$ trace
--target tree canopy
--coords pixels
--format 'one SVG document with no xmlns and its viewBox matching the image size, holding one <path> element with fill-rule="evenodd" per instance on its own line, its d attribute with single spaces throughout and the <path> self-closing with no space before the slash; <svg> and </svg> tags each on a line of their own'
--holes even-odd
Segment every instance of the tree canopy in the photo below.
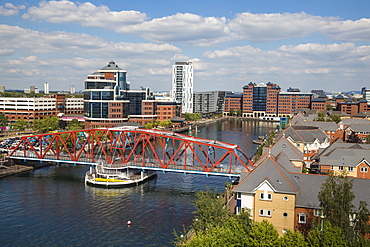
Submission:
<svg viewBox="0 0 370 247">
<path fill-rule="evenodd" d="M 35 119 L 33 125 L 33 129 L 37 131 L 45 133 L 46 132 L 58 129 L 59 127 L 59 118 L 57 117 L 47 117 L 44 119 Z"/>
<path fill-rule="evenodd" d="M 2 113 L 0 113 L 0 127 L 5 127 L 9 125 L 9 121 L 7 116 L 6 116 Z"/>
</svg>

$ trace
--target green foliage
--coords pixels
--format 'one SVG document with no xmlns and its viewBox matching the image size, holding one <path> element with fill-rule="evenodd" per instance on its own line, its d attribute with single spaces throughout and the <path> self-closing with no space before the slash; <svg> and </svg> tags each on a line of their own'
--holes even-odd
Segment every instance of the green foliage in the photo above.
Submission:
<svg viewBox="0 0 370 247">
<path fill-rule="evenodd" d="M 326 218 L 333 226 L 340 227 L 346 239 L 353 239 L 353 231 L 351 227 L 350 217 L 354 214 L 354 206 L 352 203 L 352 201 L 355 197 L 352 191 L 353 184 L 353 180 L 350 180 L 344 172 L 335 177 L 333 173 L 330 173 L 324 184 L 322 185 L 321 190 L 318 195 L 320 201 L 320 205 Z"/>
<path fill-rule="evenodd" d="M 211 191 L 207 186 L 206 191 L 200 191 L 195 194 L 197 198 L 193 203 L 197 211 L 193 212 L 196 216 L 196 220 L 194 221 L 193 226 L 196 231 L 201 230 L 212 227 L 218 226 L 227 218 L 229 213 L 227 208 L 224 205 L 222 197 L 217 191 L 217 189 Z"/>
<path fill-rule="evenodd" d="M 263 222 L 253 222 L 251 230 L 249 233 L 248 243 L 247 246 L 265 246 L 276 246 L 278 242 L 277 241 L 279 237 L 279 235 L 277 231 L 271 223 L 265 220 L 261 221 Z"/>
<path fill-rule="evenodd" d="M 329 221 L 325 220 L 324 219 L 323 225 L 319 224 L 313 227 L 309 233 L 308 234 L 307 239 L 306 239 L 310 247 L 325 247 L 334 246 L 339 247 L 343 246 L 344 247 L 348 245 L 347 241 L 346 241 L 342 231 L 339 227 L 335 226 L 332 225 Z"/>
<path fill-rule="evenodd" d="M 237 116 L 240 117 L 242 116 L 242 110 L 239 108 L 236 113 Z"/>
<path fill-rule="evenodd" d="M 29 123 L 25 120 L 20 118 L 13 124 L 12 123 L 12 127 L 13 129 L 22 131 L 29 127 Z"/>
<path fill-rule="evenodd" d="M 168 120 L 160 121 L 158 125 L 159 126 L 168 128 L 168 127 L 172 126 L 172 122 L 169 118 Z"/>
<path fill-rule="evenodd" d="M 9 125 L 9 121 L 7 116 L 6 116 L 2 113 L 0 113 L 0 127 L 5 127 Z"/>
<path fill-rule="evenodd" d="M 366 136 L 366 143 L 368 143 L 369 145 L 370 141 L 370 134 Z"/>
<path fill-rule="evenodd" d="M 203 231 L 196 232 L 189 242 L 184 243 L 182 246 L 192 247 L 199 246 L 207 246 L 211 247 L 218 246 L 247 246 L 247 234 L 240 223 L 236 217 L 231 217 L 226 220 L 224 224 L 209 228 Z"/>
<path fill-rule="evenodd" d="M 362 237 L 366 234 L 370 233 L 370 225 L 368 224 L 369 218 L 370 213 L 367 207 L 368 206 L 366 202 L 364 201 L 360 201 L 360 203 L 359 208 L 353 223 L 353 228 L 356 233 L 356 235 Z"/>
<path fill-rule="evenodd" d="M 330 120 L 338 124 L 341 120 L 341 119 L 340 115 L 336 114 L 331 114 L 330 116 Z"/>
<path fill-rule="evenodd" d="M 307 242 L 306 243 L 304 237 L 300 232 L 296 231 L 287 230 L 287 231 L 284 235 L 284 236 L 279 238 L 276 243 L 276 246 L 285 247 L 307 247 L 309 246 Z"/>
<path fill-rule="evenodd" d="M 314 121 L 325 121 L 325 113 L 321 111 L 318 112 L 318 117 L 314 119 L 316 120 Z"/>
<path fill-rule="evenodd" d="M 230 109 L 229 114 L 230 116 L 234 116 L 235 114 L 235 113 L 234 109 Z"/>
<path fill-rule="evenodd" d="M 68 129 L 71 130 L 79 130 L 83 128 L 83 127 L 79 122 L 77 119 L 73 119 L 69 122 L 68 127 Z"/>
<path fill-rule="evenodd" d="M 367 203 L 363 201 L 360 202 L 359 209 L 356 211 L 352 202 L 355 197 L 354 193 L 352 192 L 353 180 L 350 180 L 345 173 L 338 174 L 340 176 L 334 176 L 331 172 L 322 187 L 319 195 L 320 205 L 327 220 L 334 226 L 340 228 L 346 241 L 348 246 L 369 246 L 363 244 L 370 244 L 362 238 L 368 233 L 370 233 L 369 218 L 369 211 L 367 208 Z"/>
<path fill-rule="evenodd" d="M 33 125 L 33 129 L 36 131 L 40 132 L 45 133 L 49 131 L 55 130 L 59 128 L 59 118 L 57 117 L 47 117 L 44 119 L 35 119 Z"/>
<path fill-rule="evenodd" d="M 199 113 L 184 113 L 183 116 L 184 117 L 186 121 L 196 121 L 202 119 L 202 115 Z"/>
</svg>

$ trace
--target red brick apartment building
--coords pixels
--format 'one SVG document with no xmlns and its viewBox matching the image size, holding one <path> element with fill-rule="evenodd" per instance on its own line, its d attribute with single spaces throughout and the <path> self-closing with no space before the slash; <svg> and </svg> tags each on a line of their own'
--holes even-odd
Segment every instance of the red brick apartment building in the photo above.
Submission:
<svg viewBox="0 0 370 247">
<path fill-rule="evenodd" d="M 242 109 L 242 95 L 226 95 L 225 100 L 224 113 L 225 111 L 226 115 L 232 110 L 235 112 L 239 109 Z"/>
<path fill-rule="evenodd" d="M 336 101 L 337 105 L 336 110 L 344 112 L 352 116 L 353 115 L 357 114 L 357 113 L 370 111 L 370 105 L 368 105 L 368 103 L 366 99 L 361 99 L 360 101 L 356 102 L 350 101 L 352 100 L 347 100 L 346 102 L 342 101 L 340 97 L 339 101 L 338 98 Z"/>
<path fill-rule="evenodd" d="M 296 114 L 296 110 L 300 108 L 309 108 L 311 103 L 312 94 L 310 93 L 298 92 L 280 92 L 278 95 L 278 102 L 277 106 L 278 110 L 278 115 L 281 116 L 285 117 L 286 116 L 290 116 Z"/>
<path fill-rule="evenodd" d="M 243 87 L 243 96 L 242 103 L 243 109 L 242 109 L 244 117 L 250 117 L 254 118 L 265 117 L 277 117 L 277 106 L 278 94 L 280 91 L 280 87 L 276 84 L 270 82 L 266 84 L 263 83 L 257 84 L 251 82 Z"/>
</svg>

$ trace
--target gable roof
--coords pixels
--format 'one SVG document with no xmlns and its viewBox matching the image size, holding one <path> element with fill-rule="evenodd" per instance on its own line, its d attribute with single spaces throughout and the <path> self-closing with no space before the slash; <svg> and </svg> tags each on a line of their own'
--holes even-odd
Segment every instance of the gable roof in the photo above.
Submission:
<svg viewBox="0 0 370 247">
<path fill-rule="evenodd" d="M 303 160 L 303 153 L 294 146 L 293 146 L 291 142 L 287 140 L 288 139 L 284 136 L 282 136 L 279 140 L 278 139 L 270 149 L 270 152 L 275 156 L 277 156 L 280 152 L 284 152 L 287 157 L 292 161 L 293 160 Z"/>
<path fill-rule="evenodd" d="M 339 127 L 338 124 L 337 124 L 334 122 L 316 121 L 307 121 L 303 122 L 299 122 L 295 124 L 300 125 L 314 126 L 319 128 L 324 131 L 335 131 L 340 128 Z"/>
<path fill-rule="evenodd" d="M 272 155 L 267 155 L 254 170 L 249 173 L 233 190 L 235 192 L 241 192 L 254 193 L 256 188 L 263 182 L 267 180 L 275 190 L 276 192 L 283 193 L 292 194 L 296 194 L 298 187 L 298 185 L 291 175 L 287 170 L 277 163 Z"/>
<path fill-rule="evenodd" d="M 292 174 L 298 183 L 299 185 L 299 191 L 296 197 L 296 207 L 313 208 L 320 208 L 320 203 L 318 197 L 318 193 L 320 192 L 322 185 L 328 177 L 325 175 L 299 174 Z M 353 186 L 352 190 L 355 194 L 355 198 L 353 201 L 355 208 L 358 208 L 360 204 L 360 201 L 366 201 L 368 204 L 368 209 L 370 209 L 369 203 L 370 201 L 370 193 L 368 193 L 368 189 L 370 185 L 370 179 L 350 178 L 349 179 L 353 180 Z"/>
<path fill-rule="evenodd" d="M 361 161 L 365 160 L 370 163 L 370 149 L 354 148 L 348 148 L 338 147 L 329 153 L 325 155 L 320 156 L 320 159 L 319 164 L 322 165 L 337 166 L 356 167 Z"/>
<path fill-rule="evenodd" d="M 280 152 L 279 154 L 275 156 L 276 161 L 283 167 L 290 172 L 294 172 L 299 173 L 301 172 L 301 168 L 300 167 L 296 167 L 287 156 L 284 152 Z"/>
<path fill-rule="evenodd" d="M 349 119 L 342 119 L 341 123 L 344 123 L 342 124 L 348 126 L 354 123 L 370 123 L 370 121 L 367 119 L 366 119 L 350 118 L 352 119 L 347 118 Z"/>
<path fill-rule="evenodd" d="M 354 131 L 355 132 L 370 132 L 370 123 L 354 123 L 350 125 L 347 129 L 350 129 Z"/>
<path fill-rule="evenodd" d="M 316 140 L 317 140 L 322 143 L 322 142 L 326 142 L 324 141 L 329 139 L 328 138 L 324 132 L 320 129 L 319 128 L 314 126 L 292 125 L 287 128 L 282 134 L 282 136 L 289 137 L 295 142 L 308 143 L 312 143 Z M 277 139 L 278 140 L 283 137 L 279 136 Z"/>
<path fill-rule="evenodd" d="M 355 149 L 353 148 L 364 149 L 370 149 L 370 144 L 351 143 L 347 143 L 343 142 L 339 141 L 341 142 L 335 142 L 331 144 L 331 145 L 324 149 L 316 155 L 316 157 L 327 156 L 337 148 L 350 148 Z"/>
</svg>

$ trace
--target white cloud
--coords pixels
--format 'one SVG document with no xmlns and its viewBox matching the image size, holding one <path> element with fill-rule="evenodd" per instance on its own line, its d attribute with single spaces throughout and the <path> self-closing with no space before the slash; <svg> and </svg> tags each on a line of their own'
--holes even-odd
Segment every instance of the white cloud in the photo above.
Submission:
<svg viewBox="0 0 370 247">
<path fill-rule="evenodd" d="M 11 3 L 5 3 L 4 6 L 0 6 L 0 15 L 8 16 L 17 15 L 21 9 L 25 9 L 25 7 L 24 5 L 20 5 L 16 6 Z"/>
<path fill-rule="evenodd" d="M 0 56 L 9 56 L 13 54 L 14 53 L 14 49 L 0 49 Z"/>
<path fill-rule="evenodd" d="M 85 34 L 72 33 L 59 31 L 46 33 L 21 28 L 16 26 L 0 25 L 0 45 L 5 49 L 19 49 L 30 52 L 39 53 L 50 53 L 61 52 L 65 54 L 87 54 L 105 57 L 113 55 L 116 56 L 130 55 L 132 56 L 137 55 L 137 56 L 160 53 L 165 53 L 180 52 L 181 50 L 173 45 L 167 44 L 139 43 L 125 43 L 127 42 L 114 43 L 103 39 L 99 37 Z"/>
<path fill-rule="evenodd" d="M 226 24 L 226 18 L 206 17 L 202 17 L 198 15 L 187 13 L 178 13 L 178 14 L 161 18 L 158 18 L 138 24 L 117 28 L 116 31 L 120 33 L 124 33 L 137 34 L 143 38 L 151 41 L 160 42 L 181 42 L 188 41 L 201 43 L 205 40 L 216 42 L 220 42 L 216 39 L 226 39 L 231 34 Z"/>
<path fill-rule="evenodd" d="M 363 18 L 355 21 L 350 20 L 334 22 L 332 22 L 327 26 L 322 28 L 321 32 L 337 40 L 352 41 L 354 42 L 359 41 L 370 41 L 370 18 Z"/>
<path fill-rule="evenodd" d="M 24 19 L 39 20 L 54 23 L 69 23 L 71 22 L 80 24 L 87 27 L 97 27 L 112 28 L 118 25 L 126 25 L 139 23 L 147 19 L 146 14 L 136 11 L 112 11 L 105 5 L 97 6 L 89 2 L 81 3 L 76 3 L 69 1 L 61 0 L 63 1 L 40 1 L 38 7 L 30 7 L 27 12 L 23 17 Z"/>
<path fill-rule="evenodd" d="M 282 40 L 290 38 L 308 36 L 314 33 L 321 33 L 337 40 L 350 41 L 370 41 L 370 19 L 364 18 L 355 21 L 349 20 L 343 21 L 336 17 L 325 17 L 309 15 L 303 12 L 299 13 L 272 13 L 254 14 L 247 12 L 239 14 L 229 22 L 228 26 L 239 38 L 254 42 L 264 42 L 276 40 Z"/>
<path fill-rule="evenodd" d="M 327 90 L 333 89 L 335 82 L 335 88 L 357 90 L 366 85 L 370 72 L 368 69 L 370 66 L 370 46 L 356 46 L 352 43 L 334 44 L 310 44 L 291 45 L 282 46 L 273 50 L 263 50 L 247 46 L 232 47 L 222 50 L 208 51 L 203 54 L 204 58 L 203 62 L 207 64 L 207 70 L 201 74 L 203 82 L 208 80 L 221 85 L 224 80 L 224 90 L 229 88 L 236 91 L 239 84 L 239 90 L 250 81 L 257 82 L 263 82 L 272 81 L 280 84 L 283 88 L 289 86 L 301 88 L 303 90 L 310 90 L 314 88 L 319 88 Z"/>
</svg>

